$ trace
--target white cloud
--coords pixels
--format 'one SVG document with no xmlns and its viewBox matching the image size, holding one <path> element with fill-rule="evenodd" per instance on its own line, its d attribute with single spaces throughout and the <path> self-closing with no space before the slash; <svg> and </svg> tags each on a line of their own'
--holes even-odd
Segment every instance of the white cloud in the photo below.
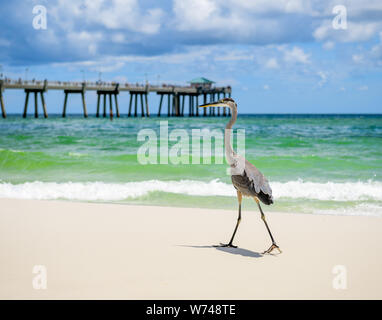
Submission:
<svg viewBox="0 0 382 320">
<path fill-rule="evenodd" d="M 171 24 L 177 31 L 184 32 L 212 32 L 209 34 L 202 35 L 221 39 L 234 39 L 234 41 L 244 41 L 252 43 L 278 43 L 280 40 L 289 42 L 289 38 L 293 37 L 293 29 L 300 35 L 301 31 L 287 20 L 288 15 L 299 14 L 309 16 L 312 11 L 309 1 L 297 0 L 260 0 L 256 1 L 238 0 L 229 0 L 225 1 L 213 0 L 173 0 L 173 8 L 174 20 Z M 309 31 L 310 27 L 308 24 L 304 30 L 306 36 L 310 36 Z"/>
<path fill-rule="evenodd" d="M 331 70 L 330 77 L 331 81 L 350 73 L 350 69 L 357 69 L 382 66 L 382 41 L 369 49 L 372 44 L 371 40 L 368 46 L 354 46 L 346 45 L 346 51 L 337 43 L 360 41 L 373 38 L 378 32 L 382 32 L 382 19 L 377 18 L 382 14 L 382 1 L 365 0 L 361 5 L 352 0 L 347 0 L 345 4 L 348 8 L 348 30 L 334 30 L 332 26 L 332 8 L 337 4 L 338 0 L 259 0 L 255 1 L 239 0 L 172 0 L 172 6 L 153 1 L 143 2 L 136 0 L 55 0 L 48 7 L 49 28 L 43 32 L 36 32 L 24 37 L 19 37 L 28 48 L 35 48 L 34 52 L 43 51 L 50 55 L 49 61 L 75 61 L 90 62 L 83 60 L 100 61 L 106 70 L 121 68 L 128 62 L 147 63 L 157 62 L 175 65 L 195 65 L 198 70 L 216 70 L 223 66 L 227 73 L 242 70 L 260 71 L 270 74 L 276 70 L 281 77 L 288 77 L 283 71 L 288 70 L 288 75 L 308 76 L 314 86 L 319 79 L 321 86 L 327 81 L 328 74 L 320 74 L 321 70 L 329 70 L 333 67 L 337 72 Z M 327 50 L 337 48 L 336 52 L 326 52 L 320 48 Z M 3 42 L 11 48 L 16 40 L 12 39 L 11 44 Z M 316 40 L 322 43 L 309 45 Z M 112 64 L 109 57 L 115 57 Z"/>
<path fill-rule="evenodd" d="M 355 64 L 370 68 L 376 67 L 381 67 L 382 65 L 382 32 L 380 32 L 379 39 L 380 37 L 379 42 L 370 49 L 368 50 L 362 47 L 358 47 L 358 52 L 351 55 L 352 60 Z"/>
<path fill-rule="evenodd" d="M 318 84 L 321 88 L 327 81 L 327 73 L 326 73 L 322 71 L 318 71 L 317 74 L 320 78 L 320 80 Z"/>
<path fill-rule="evenodd" d="M 66 38 L 72 45 L 76 47 L 77 51 L 79 49 L 83 49 L 89 54 L 93 56 L 96 55 L 97 51 L 98 43 L 102 41 L 104 35 L 100 32 L 91 32 L 83 31 L 81 32 L 68 32 L 66 36 Z"/>
<path fill-rule="evenodd" d="M 323 48 L 326 50 L 330 50 L 334 48 L 335 47 L 335 43 L 332 41 L 327 41 L 323 44 Z"/>
<path fill-rule="evenodd" d="M 380 41 L 377 45 L 373 46 L 370 52 L 370 59 L 372 59 L 378 66 L 382 66 L 382 33 L 381 31 L 379 35 Z"/>
<path fill-rule="evenodd" d="M 124 34 L 122 33 L 116 33 L 112 35 L 111 38 L 114 43 L 122 43 L 126 42 L 126 39 Z"/>
<path fill-rule="evenodd" d="M 347 0 L 342 3 L 337 0 L 328 0 L 321 5 L 322 10 L 319 12 L 319 16 L 323 19 L 313 32 L 314 38 L 319 41 L 348 42 L 359 42 L 368 41 L 380 31 L 382 30 L 382 22 L 381 18 L 382 12 L 382 2 L 378 0 L 364 0 L 360 1 L 356 0 Z M 343 4 L 347 11 L 347 29 L 341 29 L 337 30 L 333 28 L 332 23 L 336 15 L 331 11 L 337 4 Z"/>
<path fill-rule="evenodd" d="M 276 43 L 298 41 L 299 37 L 303 35 L 319 41 L 325 41 L 324 48 L 330 51 L 334 46 L 335 42 L 350 42 L 367 41 L 382 30 L 382 20 L 374 17 L 382 14 L 382 2 L 374 0 L 359 1 L 355 0 L 348 0 L 344 3 L 347 9 L 347 30 L 335 30 L 331 24 L 336 15 L 331 10 L 338 4 L 337 0 L 316 1 L 312 0 L 259 0 L 255 1 L 239 0 L 228 0 L 224 1 L 214 0 L 173 0 L 174 28 L 182 32 L 195 32 L 208 31 L 213 33 L 206 35 L 221 39 L 233 37 L 235 41 L 243 40 L 253 43 Z"/>
<path fill-rule="evenodd" d="M 353 54 L 352 57 L 353 62 L 358 63 L 360 63 L 364 61 L 364 56 L 361 54 Z"/>
<path fill-rule="evenodd" d="M 267 60 L 265 64 L 265 67 L 269 69 L 275 69 L 279 68 L 279 66 L 278 62 L 276 58 L 271 58 Z"/>
<path fill-rule="evenodd" d="M 177 28 L 181 31 L 196 30 L 209 30 L 217 28 L 224 25 L 224 20 L 221 14 L 221 10 L 219 6 L 215 1 L 211 0 L 174 0 L 173 9 L 175 16 Z"/>
<path fill-rule="evenodd" d="M 227 2 L 230 7 L 234 6 L 243 10 L 258 13 L 276 12 L 285 13 L 308 13 L 312 11 L 312 9 L 310 1 L 302 0 L 259 0 L 255 1 L 239 0 L 231 0 Z"/>
<path fill-rule="evenodd" d="M 300 48 L 296 46 L 295 46 L 290 50 L 286 49 L 285 47 L 281 47 L 281 49 L 284 53 L 284 60 L 288 63 L 293 63 L 291 64 L 297 63 L 306 64 L 310 63 L 310 55 L 306 53 Z"/>
<path fill-rule="evenodd" d="M 84 26 L 100 25 L 108 29 L 125 29 L 146 34 L 154 34 L 159 32 L 164 14 L 163 10 L 158 8 L 152 8 L 145 11 L 142 11 L 137 0 L 113 0 L 109 1 L 103 0 L 85 0 L 81 2 L 76 0 L 58 0 L 56 5 L 49 8 L 49 13 L 54 19 L 56 23 L 66 30 L 74 30 L 76 23 L 80 23 Z"/>
<path fill-rule="evenodd" d="M 366 85 L 362 85 L 364 86 L 360 86 L 358 89 L 358 90 L 363 91 L 367 91 L 368 90 L 368 86 Z"/>
<path fill-rule="evenodd" d="M 232 50 L 227 53 L 222 55 L 220 55 L 216 56 L 215 59 L 217 61 L 239 61 L 254 60 L 254 55 L 252 54 L 248 54 L 238 51 L 232 51 Z"/>
<path fill-rule="evenodd" d="M 324 20 L 319 27 L 316 28 L 313 33 L 314 38 L 319 41 L 346 42 L 357 42 L 370 40 L 382 27 L 382 23 L 374 22 L 369 22 L 365 21 L 357 22 L 349 21 L 348 19 L 347 29 L 343 30 L 343 29 L 338 30 L 333 28 L 332 24 L 332 20 Z"/>
</svg>

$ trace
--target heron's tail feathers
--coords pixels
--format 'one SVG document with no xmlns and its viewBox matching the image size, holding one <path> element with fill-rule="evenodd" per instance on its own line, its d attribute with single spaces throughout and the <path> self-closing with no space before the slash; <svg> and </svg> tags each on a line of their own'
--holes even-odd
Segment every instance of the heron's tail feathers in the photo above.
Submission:
<svg viewBox="0 0 382 320">
<path fill-rule="evenodd" d="M 260 189 L 260 193 L 257 194 L 257 196 L 260 200 L 262 202 L 267 205 L 273 204 L 273 198 L 272 196 L 265 193 L 261 190 Z"/>
</svg>

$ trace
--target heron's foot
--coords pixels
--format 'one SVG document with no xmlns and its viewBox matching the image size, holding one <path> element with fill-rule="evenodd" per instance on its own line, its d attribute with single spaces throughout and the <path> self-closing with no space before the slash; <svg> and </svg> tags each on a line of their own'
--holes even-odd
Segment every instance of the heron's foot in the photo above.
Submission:
<svg viewBox="0 0 382 320">
<path fill-rule="evenodd" d="M 281 248 L 280 250 L 279 246 L 274 243 L 273 243 L 269 249 L 263 252 L 263 254 L 269 254 L 275 249 L 276 249 L 280 252 L 278 253 L 282 253 Z"/>
<path fill-rule="evenodd" d="M 231 243 L 226 244 L 220 243 L 220 245 L 214 245 L 214 247 L 226 247 L 237 248 L 237 246 L 236 246 Z"/>
</svg>

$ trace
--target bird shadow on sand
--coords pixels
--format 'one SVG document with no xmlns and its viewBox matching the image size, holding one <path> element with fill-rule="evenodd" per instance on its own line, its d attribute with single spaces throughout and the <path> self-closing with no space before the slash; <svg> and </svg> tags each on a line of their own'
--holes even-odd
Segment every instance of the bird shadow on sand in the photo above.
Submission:
<svg viewBox="0 0 382 320">
<path fill-rule="evenodd" d="M 226 253 L 248 257 L 257 258 L 263 257 L 263 254 L 257 252 L 242 248 L 238 248 L 226 247 L 207 245 L 178 245 L 180 246 L 193 248 L 204 249 L 215 249 Z"/>
</svg>

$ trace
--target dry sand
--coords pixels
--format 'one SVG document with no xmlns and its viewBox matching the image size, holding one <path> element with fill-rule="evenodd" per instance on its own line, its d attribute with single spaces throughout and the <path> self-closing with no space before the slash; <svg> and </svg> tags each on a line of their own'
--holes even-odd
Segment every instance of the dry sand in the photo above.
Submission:
<svg viewBox="0 0 382 320">
<path fill-rule="evenodd" d="M 328 216 L 275 213 L 266 213 L 268 222 L 283 253 L 275 255 L 261 255 L 262 251 L 270 246 L 270 240 L 259 214 L 245 211 L 245 200 L 243 204 L 243 218 L 235 242 L 240 248 L 216 248 L 211 245 L 229 240 L 236 221 L 236 211 L 139 206 L 51 201 L 0 199 L 0 299 L 224 299 L 349 299 L 382 299 L 382 218 L 372 217 Z M 35 290 L 31 284 L 36 274 L 31 273 L 35 265 L 44 265 L 47 269 L 47 289 Z M 337 276 L 332 272 L 335 265 L 343 265 L 346 269 L 347 289 L 333 289 L 333 279 Z"/>
</svg>

